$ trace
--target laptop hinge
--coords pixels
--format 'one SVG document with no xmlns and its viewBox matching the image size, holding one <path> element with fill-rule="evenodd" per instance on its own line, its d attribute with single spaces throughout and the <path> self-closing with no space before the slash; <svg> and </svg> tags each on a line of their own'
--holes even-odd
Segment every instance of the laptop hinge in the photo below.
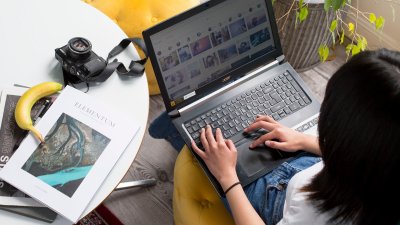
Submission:
<svg viewBox="0 0 400 225">
<path fill-rule="evenodd" d="M 279 61 L 278 60 L 274 60 L 274 61 L 266 65 L 260 67 L 250 72 L 244 76 L 238 79 L 224 87 L 190 104 L 186 106 L 179 109 L 177 113 L 173 113 L 178 117 L 179 116 L 184 112 L 191 109 L 191 108 L 199 105 L 200 104 L 204 104 L 207 100 L 220 94 L 236 86 L 237 86 L 246 81 L 261 73 L 261 72 L 273 67 L 279 65 Z M 177 111 L 175 110 L 170 113 Z"/>
<path fill-rule="evenodd" d="M 180 114 L 178 110 L 176 109 L 168 113 L 168 116 L 171 118 L 175 118 L 180 116 Z"/>
<path fill-rule="evenodd" d="M 278 64 L 283 64 L 281 63 L 285 62 L 285 57 L 286 56 L 282 55 L 276 58 L 276 60 L 280 63 Z"/>
</svg>

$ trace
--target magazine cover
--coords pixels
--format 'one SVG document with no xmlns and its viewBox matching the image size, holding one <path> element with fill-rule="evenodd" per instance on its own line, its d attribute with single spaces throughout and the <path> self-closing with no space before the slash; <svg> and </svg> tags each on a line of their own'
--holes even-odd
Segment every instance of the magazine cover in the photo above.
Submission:
<svg viewBox="0 0 400 225">
<path fill-rule="evenodd" d="M 115 111 L 110 107 L 106 106 L 96 99 L 67 85 L 40 121 L 34 126 L 44 135 L 45 143 L 41 143 L 30 134 L 24 140 L 8 162 L 0 172 L 0 178 L 39 201 L 74 223 L 78 221 L 82 213 L 118 159 L 139 129 L 138 125 L 135 120 Z"/>
<path fill-rule="evenodd" d="M 14 113 L 17 102 L 22 94 L 27 90 L 26 88 L 12 87 L 7 88 L 2 88 L 2 94 L 0 98 L 0 169 L 5 165 L 13 153 L 13 148 L 16 143 L 20 137 L 23 137 L 24 131 L 17 126 L 14 117 Z"/>
<path fill-rule="evenodd" d="M 20 87 L 12 87 L 1 87 L 0 89 L 4 95 L 0 95 L 0 170 L 5 165 L 27 134 L 28 133 L 18 127 L 15 120 L 14 113 L 17 102 L 22 94 L 28 89 Z M 4 181 L 0 179 L 0 209 L 41 220 L 46 222 L 50 222 L 54 221 L 57 215 L 56 213 L 37 201 L 33 199 L 21 191 Z M 57 96 L 52 96 L 52 97 L 41 99 L 34 105 L 31 111 L 31 117 L 35 123 L 43 115 Z"/>
<path fill-rule="evenodd" d="M 15 120 L 14 113 L 16 105 L 20 97 L 27 89 L 20 87 L 8 87 L 6 88 L 2 88 L 4 94 L 0 96 L 0 169 L 4 166 L 9 159 L 13 153 L 19 146 L 21 142 L 27 134 L 27 132 L 19 128 Z M 41 118 L 48 108 L 54 101 L 56 99 L 56 95 L 52 96 L 41 99 L 34 104 L 31 111 L 31 115 L 33 122 Z"/>
<path fill-rule="evenodd" d="M 2 94 L 0 98 L 0 166 L 0 170 L 8 161 L 11 157 L 18 143 L 26 136 L 26 132 L 17 126 L 14 116 L 15 107 L 20 97 L 27 89 L 19 87 L 2 87 Z M 26 206 L 45 207 L 44 205 L 34 200 L 11 185 L 0 179 L 0 205 L 11 206 Z M 41 100 L 33 107 L 31 113 L 33 118 L 37 118 L 36 115 L 39 116 L 41 110 L 43 110 L 42 106 L 44 106 L 44 100 Z"/>
</svg>

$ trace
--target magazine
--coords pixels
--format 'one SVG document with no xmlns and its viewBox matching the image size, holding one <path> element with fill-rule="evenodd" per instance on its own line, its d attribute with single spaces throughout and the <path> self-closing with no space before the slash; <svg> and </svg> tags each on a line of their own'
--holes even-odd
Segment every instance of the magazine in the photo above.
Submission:
<svg viewBox="0 0 400 225">
<path fill-rule="evenodd" d="M 127 146 L 139 130 L 139 125 L 133 119 L 106 106 L 92 97 L 67 85 L 35 127 L 44 135 L 45 143 L 40 143 L 32 134 L 26 137 L 18 149 L 0 172 L 0 178 L 47 206 L 72 222 L 76 223 L 94 195 L 109 173 Z"/>
<path fill-rule="evenodd" d="M 2 93 L 4 93 L 0 98 L 0 169 L 4 166 L 9 159 L 13 153 L 19 146 L 21 142 L 25 137 L 27 135 L 27 131 L 21 129 L 17 126 L 14 115 L 15 108 L 20 96 L 28 89 L 20 87 L 8 87 L 6 88 L 2 88 Z M 41 118 L 48 108 L 54 101 L 56 97 L 56 95 L 44 98 L 35 103 L 31 111 L 31 115 L 33 122 Z"/>
<path fill-rule="evenodd" d="M 17 126 L 15 121 L 14 116 L 15 107 L 19 98 L 26 90 L 26 88 L 16 88 L 11 87 L 9 88 L 2 88 L 2 94 L 0 98 L 0 170 L 4 166 L 9 159 L 13 153 L 13 149 L 15 144 L 19 138 L 23 136 L 24 131 Z"/>
<path fill-rule="evenodd" d="M 26 136 L 26 132 L 17 126 L 14 116 L 15 107 L 20 97 L 27 89 L 19 87 L 9 87 L 5 88 L 2 88 L 2 94 L 0 98 L 0 170 L 8 161 L 11 157 L 18 143 Z M 44 207 L 44 206 L 17 189 L 0 179 L 0 205 L 15 206 L 27 206 Z M 35 116 L 43 110 L 43 102 L 42 100 L 33 106 L 31 113 L 33 118 L 39 118 Z"/>
<path fill-rule="evenodd" d="M 18 127 L 14 118 L 14 113 L 17 102 L 22 94 L 28 89 L 20 87 L 1 87 L 1 92 L 5 94 L 0 96 L 0 170 L 7 162 L 27 134 L 28 133 Z M 0 209 L 48 222 L 53 222 L 57 215 L 56 213 L 6 182 L 0 179 Z M 55 98 L 55 96 L 52 97 L 41 99 L 32 107 L 31 115 L 35 123 L 44 114 Z"/>
</svg>

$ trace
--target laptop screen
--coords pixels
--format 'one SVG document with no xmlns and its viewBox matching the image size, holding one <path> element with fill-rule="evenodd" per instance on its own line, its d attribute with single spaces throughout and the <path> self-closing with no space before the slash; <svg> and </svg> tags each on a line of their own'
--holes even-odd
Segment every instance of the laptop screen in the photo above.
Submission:
<svg viewBox="0 0 400 225">
<path fill-rule="evenodd" d="M 167 94 L 170 103 L 172 107 L 181 102 L 196 95 L 196 90 L 203 88 L 227 74 L 275 50 L 274 35 L 271 34 L 271 25 L 265 0 L 229 0 L 222 2 L 174 24 L 151 35 L 150 38 L 157 65 L 152 61 L 154 67 L 158 66 L 157 71 L 161 74 L 164 85 L 163 89 Z"/>
</svg>

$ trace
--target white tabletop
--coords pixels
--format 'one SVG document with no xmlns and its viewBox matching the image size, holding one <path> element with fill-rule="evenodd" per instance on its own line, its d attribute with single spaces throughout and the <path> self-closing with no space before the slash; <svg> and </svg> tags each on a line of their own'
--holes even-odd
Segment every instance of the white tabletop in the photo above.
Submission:
<svg viewBox="0 0 400 225">
<path fill-rule="evenodd" d="M 71 38 L 79 36 L 84 37 L 91 41 L 93 47 L 92 50 L 101 57 L 106 58 L 110 50 L 126 37 L 122 30 L 111 20 L 96 9 L 78 0 L 0 0 L 0 47 L 1 51 L 0 62 L 0 86 L 10 86 L 17 84 L 31 86 L 44 81 L 52 80 L 62 82 L 62 70 L 54 55 L 54 49 L 65 45 Z M 133 161 L 139 149 L 145 131 L 149 105 L 149 95 L 146 77 L 127 79 L 121 79 L 115 72 L 107 81 L 96 87 L 91 87 L 88 94 L 100 99 L 114 108 L 135 118 L 141 126 L 139 133 L 130 144 L 92 200 L 82 216 L 86 215 L 100 204 L 113 190 L 123 178 Z M 0 210 L 0 218 L 1 224 L 16 224 L 20 225 L 37 224 L 43 224 L 39 221 Z M 137 59 L 138 55 L 134 47 L 130 46 L 116 58 L 128 66 L 131 59 Z M 69 224 L 71 223 L 59 216 L 53 224 Z"/>
</svg>

